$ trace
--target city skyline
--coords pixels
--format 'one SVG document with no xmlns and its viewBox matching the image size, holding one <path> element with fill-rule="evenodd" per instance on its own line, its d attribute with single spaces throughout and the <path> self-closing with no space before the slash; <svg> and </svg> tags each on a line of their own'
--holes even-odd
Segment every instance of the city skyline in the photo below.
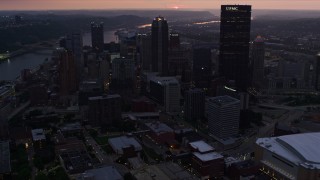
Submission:
<svg viewBox="0 0 320 180">
<path fill-rule="evenodd" d="M 50 0 L 2 0 L 0 3 L 0 10 L 66 10 L 75 9 L 73 10 L 86 9 L 219 9 L 221 4 L 248 4 L 252 5 L 254 9 L 276 9 L 299 10 L 315 10 L 320 9 L 320 1 L 314 0 L 270 0 L 240 0 L 221 0 L 217 1 L 201 0 L 154 0 L 150 1 L 146 0 L 123 0 L 119 1 L 111 0 L 94 0 L 90 1 L 84 0 L 60 0 L 56 1 Z"/>
</svg>

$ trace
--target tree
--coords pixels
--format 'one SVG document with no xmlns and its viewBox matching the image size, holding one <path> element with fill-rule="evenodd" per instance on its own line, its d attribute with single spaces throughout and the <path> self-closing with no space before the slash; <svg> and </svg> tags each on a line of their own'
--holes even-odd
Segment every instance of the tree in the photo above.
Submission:
<svg viewBox="0 0 320 180">
<path fill-rule="evenodd" d="M 36 155 L 35 154 L 33 162 L 36 168 L 40 169 L 38 170 L 43 170 L 44 168 L 44 163 L 41 157 L 40 157 Z"/>
<path fill-rule="evenodd" d="M 38 173 L 35 177 L 35 180 L 46 180 L 49 178 L 43 173 L 42 172 Z"/>
</svg>

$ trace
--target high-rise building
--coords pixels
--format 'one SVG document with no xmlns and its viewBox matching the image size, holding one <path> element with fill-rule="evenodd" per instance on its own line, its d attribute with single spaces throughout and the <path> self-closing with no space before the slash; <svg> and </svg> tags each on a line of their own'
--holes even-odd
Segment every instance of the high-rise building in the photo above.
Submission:
<svg viewBox="0 0 320 180">
<path fill-rule="evenodd" d="M 180 46 L 180 37 L 178 33 L 170 33 L 170 47 L 169 45 L 170 49 L 172 49 L 179 48 Z"/>
<path fill-rule="evenodd" d="M 185 105 L 184 109 L 185 119 L 189 121 L 192 121 L 199 120 L 204 117 L 205 111 L 205 93 L 203 90 L 199 89 L 191 89 L 185 92 Z"/>
<path fill-rule="evenodd" d="M 201 88 L 207 88 L 211 79 L 212 73 L 211 49 L 208 47 L 196 47 L 193 52 L 193 77 L 196 87 Z"/>
<path fill-rule="evenodd" d="M 92 47 L 95 52 L 102 52 L 104 47 L 104 32 L 103 23 L 97 24 L 93 23 L 91 23 L 91 33 Z"/>
<path fill-rule="evenodd" d="M 65 49 L 71 51 L 73 53 L 76 65 L 77 77 L 77 84 L 79 83 L 82 75 L 83 65 L 84 67 L 83 56 L 83 43 L 82 34 L 79 32 L 75 32 L 67 35 L 65 39 Z"/>
<path fill-rule="evenodd" d="M 154 100 L 158 102 L 159 104 L 163 105 L 166 112 L 179 112 L 180 110 L 180 85 L 178 81 L 175 77 L 154 77 L 154 78 L 150 80 L 150 97 Z"/>
<path fill-rule="evenodd" d="M 122 58 L 117 58 L 113 60 L 112 65 L 112 83 L 114 83 L 119 87 L 121 87 L 132 86 L 134 81 L 135 81 L 135 64 L 133 60 L 132 59 Z"/>
<path fill-rule="evenodd" d="M 263 84 L 264 76 L 264 66 L 265 50 L 265 46 L 264 39 L 260 36 L 259 36 L 253 41 L 252 46 L 252 56 L 253 70 L 252 68 L 253 73 L 252 80 L 254 85 L 260 86 Z"/>
<path fill-rule="evenodd" d="M 221 14 L 220 37 L 220 49 L 219 72 L 220 76 L 224 76 L 228 80 L 234 80 L 236 85 L 237 90 L 246 91 L 248 87 L 251 83 L 250 80 L 249 55 L 250 30 L 251 22 L 251 5 L 221 5 Z"/>
<path fill-rule="evenodd" d="M 315 71 L 316 75 L 315 76 L 315 88 L 316 90 L 320 90 L 320 53 L 318 54 L 317 55 L 316 64 Z"/>
<path fill-rule="evenodd" d="M 73 53 L 70 51 L 66 50 L 62 48 L 60 48 L 55 51 L 54 56 L 58 62 L 58 68 L 59 78 L 58 82 L 60 85 L 60 95 L 68 95 L 73 92 L 77 91 L 76 72 L 76 66 Z"/>
<path fill-rule="evenodd" d="M 181 81 L 185 82 L 192 79 L 189 77 L 188 79 L 188 73 L 190 73 L 192 69 L 190 65 L 190 59 L 193 58 L 189 56 L 191 51 L 187 49 L 180 46 L 180 38 L 178 33 L 170 33 L 170 42 L 168 58 L 168 72 L 167 72 L 169 76 L 181 76 Z"/>
<path fill-rule="evenodd" d="M 150 34 L 138 34 L 137 41 L 137 49 L 139 56 L 139 60 L 138 60 L 141 65 L 142 63 L 142 69 L 145 71 L 151 71 L 152 69 L 152 53 L 151 42 L 151 38 Z"/>
<path fill-rule="evenodd" d="M 208 101 L 208 109 L 207 109 L 209 129 L 210 133 L 216 137 L 222 139 L 231 137 L 238 134 L 239 129 L 240 107 L 240 101 L 237 99 L 233 98 L 229 96 L 218 96 L 216 97 L 210 98 Z"/>
<path fill-rule="evenodd" d="M 152 40 L 151 38 L 152 46 L 152 71 L 154 72 L 158 72 L 162 75 L 166 75 L 168 70 L 168 45 L 169 41 L 168 26 L 167 22 L 164 18 L 160 16 L 153 19 L 151 32 Z"/>
<path fill-rule="evenodd" d="M 95 126 L 101 126 L 110 125 L 116 122 L 121 120 L 121 96 L 116 94 L 114 95 L 101 96 L 93 97 L 89 97 L 88 102 L 89 109 L 88 110 L 88 117 L 89 123 Z"/>
</svg>

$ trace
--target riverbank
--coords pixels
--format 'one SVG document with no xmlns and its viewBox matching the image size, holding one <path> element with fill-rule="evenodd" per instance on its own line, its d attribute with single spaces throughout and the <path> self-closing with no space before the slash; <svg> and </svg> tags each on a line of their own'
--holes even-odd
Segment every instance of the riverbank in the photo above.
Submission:
<svg viewBox="0 0 320 180">
<path fill-rule="evenodd" d="M 1 80 L 8 81 L 14 81 L 20 76 L 21 72 L 21 70 L 25 69 L 29 69 L 33 70 L 38 68 L 46 59 L 50 59 L 51 58 L 53 49 L 45 49 L 47 50 L 34 51 L 25 53 L 21 55 L 16 56 L 0 63 L 0 82 Z"/>
<path fill-rule="evenodd" d="M 50 41 L 45 41 L 38 43 L 26 45 L 25 47 L 15 51 L 11 52 L 4 53 L 0 54 L 0 63 L 3 62 L 7 61 L 6 60 L 14 58 L 28 53 L 31 53 L 43 50 L 49 50 L 53 48 L 56 43 L 56 40 L 48 40 Z"/>
</svg>

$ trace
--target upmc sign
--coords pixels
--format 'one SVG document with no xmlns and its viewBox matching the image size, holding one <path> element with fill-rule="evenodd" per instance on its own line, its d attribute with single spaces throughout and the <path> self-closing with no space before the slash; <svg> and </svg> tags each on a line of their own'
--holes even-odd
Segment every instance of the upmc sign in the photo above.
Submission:
<svg viewBox="0 0 320 180">
<path fill-rule="evenodd" d="M 227 8 L 226 6 L 226 11 L 238 11 L 238 7 L 234 6 L 228 6 Z"/>
</svg>

